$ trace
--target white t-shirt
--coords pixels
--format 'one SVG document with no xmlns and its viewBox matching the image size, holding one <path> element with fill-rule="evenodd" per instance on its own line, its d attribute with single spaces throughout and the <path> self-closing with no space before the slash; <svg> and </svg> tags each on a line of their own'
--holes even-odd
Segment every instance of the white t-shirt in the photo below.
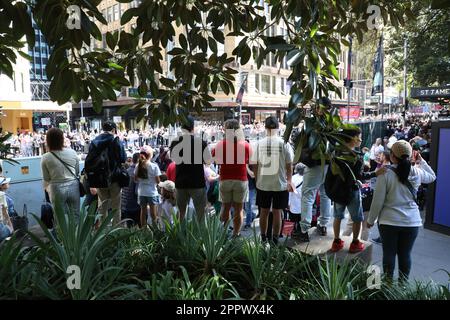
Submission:
<svg viewBox="0 0 450 320">
<path fill-rule="evenodd" d="M 2 209 L 5 208 L 7 212 L 8 205 L 7 207 L 7 202 L 5 193 L 1 191 L 0 192 L 0 210 L 4 210 Z M 0 223 L 4 224 L 10 231 L 11 232 L 13 232 L 13 229 L 4 221 L 3 216 L 3 212 L 0 212 Z"/>
<path fill-rule="evenodd" d="M 173 215 L 175 215 L 177 214 L 177 210 L 176 206 L 173 206 L 169 201 L 165 200 L 163 200 L 163 202 L 159 205 L 158 210 L 158 215 L 164 220 L 170 221 L 168 222 L 171 224 L 173 224 Z"/>
<path fill-rule="evenodd" d="M 289 192 L 289 200 L 290 212 L 296 214 L 300 214 L 301 212 L 301 202 L 302 192 L 303 176 L 302 176 L 298 174 L 294 174 L 292 178 L 292 182 L 295 188 L 297 189 L 293 192 Z"/>
<path fill-rule="evenodd" d="M 287 186 L 286 163 L 292 163 L 294 155 L 291 145 L 278 136 L 269 136 L 258 141 L 252 148 L 253 152 L 251 158 L 251 163 L 257 163 L 258 165 L 256 184 L 257 189 L 264 191 L 283 191 L 287 190 Z"/>
<path fill-rule="evenodd" d="M 161 175 L 161 172 L 158 166 L 154 162 L 147 161 L 147 165 L 148 177 L 147 179 L 138 178 L 138 196 L 154 197 L 159 195 L 157 189 L 157 184 L 155 178 Z M 137 165 L 134 172 L 137 178 L 138 167 Z"/>
</svg>

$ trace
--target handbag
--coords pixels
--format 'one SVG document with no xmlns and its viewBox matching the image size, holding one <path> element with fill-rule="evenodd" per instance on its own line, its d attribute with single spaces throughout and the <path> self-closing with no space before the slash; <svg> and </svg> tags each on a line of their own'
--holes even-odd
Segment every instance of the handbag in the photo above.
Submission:
<svg viewBox="0 0 450 320">
<path fill-rule="evenodd" d="M 25 235 L 25 234 L 28 230 L 29 221 L 28 216 L 27 206 L 25 203 L 23 211 L 22 216 L 18 215 L 14 217 L 11 217 L 11 221 L 13 225 L 14 230 L 16 231 L 18 236 L 21 237 Z"/>
<path fill-rule="evenodd" d="M 80 197 L 84 197 L 86 194 L 86 190 L 84 184 L 81 182 L 79 177 L 74 173 L 72 171 L 70 168 L 72 168 L 61 159 L 53 152 L 51 152 L 53 156 L 54 156 L 64 165 L 66 169 L 68 169 L 71 174 L 77 179 L 79 187 L 79 191 Z M 74 166 L 73 169 L 75 169 Z"/>
<path fill-rule="evenodd" d="M 130 186 L 130 182 L 131 180 L 127 169 L 123 166 L 122 165 L 117 168 L 117 173 L 116 178 L 118 183 L 121 188 Z"/>
<path fill-rule="evenodd" d="M 45 200 L 41 206 L 41 220 L 48 229 L 53 229 L 54 225 L 54 217 L 52 205 L 48 202 L 46 201 Z"/>
</svg>

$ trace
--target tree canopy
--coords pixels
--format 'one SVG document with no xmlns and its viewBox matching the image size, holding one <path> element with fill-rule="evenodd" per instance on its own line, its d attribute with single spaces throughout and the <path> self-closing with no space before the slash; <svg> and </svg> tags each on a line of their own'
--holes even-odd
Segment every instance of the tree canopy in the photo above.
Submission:
<svg viewBox="0 0 450 320">
<path fill-rule="evenodd" d="M 220 1 L 198 0 L 144 0 L 137 7 L 128 9 L 121 17 L 122 25 L 136 18 L 136 28 L 131 32 L 124 31 L 106 34 L 107 50 L 99 49 L 89 50 L 92 39 L 101 40 L 101 33 L 95 22 L 108 23 L 97 8 L 101 0 L 38 0 L 12 3 L 8 0 L 0 0 L 0 70 L 11 77 L 15 54 L 14 49 L 19 50 L 26 44 L 33 48 L 34 34 L 30 12 L 52 50 L 46 69 L 50 84 L 49 94 L 51 99 L 61 103 L 92 99 L 94 110 L 101 111 L 103 100 L 117 100 L 114 90 L 119 90 L 123 86 L 137 86 L 140 97 L 133 106 L 124 106 L 121 111 L 125 113 L 130 107 L 139 110 L 139 120 L 145 117 L 147 113 L 152 121 L 158 120 L 164 125 L 184 120 L 187 113 L 193 111 L 201 112 L 203 108 L 210 106 L 219 87 L 226 93 L 235 93 L 233 83 L 238 64 L 245 65 L 252 57 L 260 67 L 267 54 L 272 53 L 280 63 L 286 56 L 292 72 L 288 79 L 292 81 L 287 122 L 287 137 L 303 118 L 302 107 L 333 91 L 340 95 L 334 81 L 338 79 L 337 65 L 341 47 L 348 44 L 348 36 L 353 36 L 361 42 L 365 33 L 369 30 L 368 21 L 374 14 L 368 6 L 378 5 L 384 23 L 398 27 L 415 18 L 410 1 L 374 0 L 348 0 L 332 1 L 310 0 L 266 0 L 270 14 L 266 16 L 262 1 L 224 0 Z M 319 147 L 316 156 L 324 160 L 328 155 L 325 145 L 329 138 L 326 134 L 320 135 L 321 130 L 336 130 L 343 126 L 339 118 L 329 115 L 316 124 L 317 135 L 312 146 Z M 69 30 L 66 25 L 69 5 L 77 5 L 81 10 L 81 28 Z M 230 56 L 226 53 L 218 56 L 217 43 L 222 43 L 227 36 L 241 37 Z M 172 56 L 169 68 L 174 77 L 168 78 L 162 71 L 163 51 L 171 40 L 176 45 L 167 53 Z M 263 31 L 275 24 L 285 24 L 288 34 L 269 36 Z M 439 5 L 446 5 L 444 0 L 432 0 Z M 143 98 L 150 92 L 153 98 L 149 101 Z M 132 0 L 116 0 L 122 3 L 128 3 Z M 26 43 L 21 42 L 26 35 Z M 208 48 L 213 53 L 208 56 Z"/>
</svg>

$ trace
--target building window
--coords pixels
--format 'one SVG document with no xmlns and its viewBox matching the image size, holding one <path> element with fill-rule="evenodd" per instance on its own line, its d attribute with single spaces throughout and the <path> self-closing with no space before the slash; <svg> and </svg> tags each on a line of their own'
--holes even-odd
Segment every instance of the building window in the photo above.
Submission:
<svg viewBox="0 0 450 320">
<path fill-rule="evenodd" d="M 260 76 L 259 74 L 255 74 L 255 90 L 256 92 L 260 92 Z"/>
<path fill-rule="evenodd" d="M 272 53 L 271 56 L 272 60 L 271 58 L 272 67 L 276 67 L 276 61 L 277 63 L 276 54 Z"/>
<path fill-rule="evenodd" d="M 280 84 L 281 90 L 281 94 L 286 94 L 285 87 L 285 78 L 280 78 Z"/>
<path fill-rule="evenodd" d="M 14 71 L 13 73 L 13 80 L 14 92 L 16 92 L 16 75 Z"/>
<path fill-rule="evenodd" d="M 292 81 L 288 80 L 286 80 L 286 94 L 289 94 L 292 86 Z"/>
<path fill-rule="evenodd" d="M 107 19 L 107 10 L 105 9 L 103 9 L 102 12 L 103 17 L 106 19 Z"/>
<path fill-rule="evenodd" d="M 21 73 L 21 85 L 22 93 L 25 93 L 24 79 L 24 75 L 25 74 Z"/>
<path fill-rule="evenodd" d="M 120 19 L 119 12 L 120 12 L 119 9 L 119 5 L 117 4 L 113 6 L 113 17 L 114 21 L 116 21 Z"/>
<path fill-rule="evenodd" d="M 272 78 L 272 94 L 276 94 L 276 78 L 274 75 Z"/>
<path fill-rule="evenodd" d="M 102 34 L 102 48 L 105 49 L 106 49 L 106 34 Z"/>
<path fill-rule="evenodd" d="M 108 7 L 107 10 L 107 21 L 108 23 L 113 21 L 113 7 Z"/>
<path fill-rule="evenodd" d="M 261 75 L 261 91 L 265 93 L 270 93 L 271 86 L 270 85 L 270 78 L 272 78 L 268 75 Z"/>
</svg>

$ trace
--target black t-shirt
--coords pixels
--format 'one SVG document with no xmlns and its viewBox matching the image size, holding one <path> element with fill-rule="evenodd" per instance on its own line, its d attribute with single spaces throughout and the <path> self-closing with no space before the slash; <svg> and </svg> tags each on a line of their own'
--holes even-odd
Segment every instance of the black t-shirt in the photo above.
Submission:
<svg viewBox="0 0 450 320">
<path fill-rule="evenodd" d="M 172 160 L 176 163 L 176 175 L 175 184 L 177 189 L 201 188 L 205 188 L 204 164 L 203 153 L 207 147 L 207 143 L 199 138 L 195 137 L 192 135 L 183 135 L 172 142 L 170 147 Z M 184 151 L 191 152 L 188 155 L 184 155 Z"/>
</svg>

